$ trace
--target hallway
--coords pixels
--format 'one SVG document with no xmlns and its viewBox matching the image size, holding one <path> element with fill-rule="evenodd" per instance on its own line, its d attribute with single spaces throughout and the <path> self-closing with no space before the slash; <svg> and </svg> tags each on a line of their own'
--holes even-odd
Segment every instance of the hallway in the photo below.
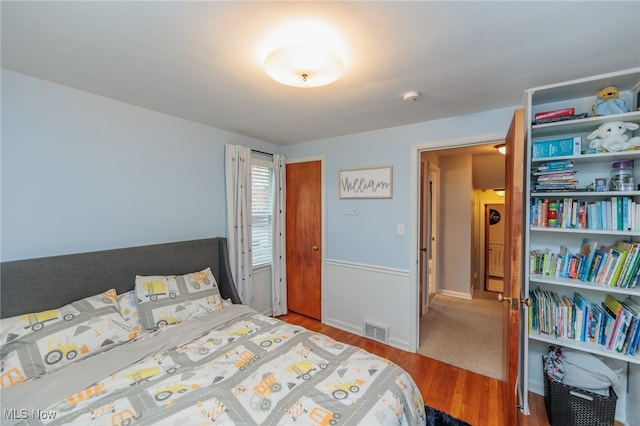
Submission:
<svg viewBox="0 0 640 426">
<path fill-rule="evenodd" d="M 426 356 L 479 374 L 498 379 L 502 379 L 502 349 L 503 345 L 502 306 L 496 299 L 495 293 L 482 292 L 483 295 L 471 300 L 437 294 L 430 303 L 429 311 L 420 319 L 420 345 L 418 353 Z"/>
</svg>

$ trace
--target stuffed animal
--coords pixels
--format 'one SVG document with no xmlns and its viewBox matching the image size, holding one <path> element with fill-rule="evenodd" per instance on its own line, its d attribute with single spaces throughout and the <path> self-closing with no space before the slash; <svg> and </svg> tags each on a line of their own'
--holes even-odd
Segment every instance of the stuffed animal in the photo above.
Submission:
<svg viewBox="0 0 640 426">
<path fill-rule="evenodd" d="M 602 149 L 609 152 L 614 152 L 626 150 L 631 150 L 640 145 L 640 137 L 630 137 L 626 133 L 627 130 L 637 130 L 640 126 L 635 123 L 616 121 L 601 124 L 597 129 L 586 137 L 591 141 L 589 147 L 597 149 Z"/>
<path fill-rule="evenodd" d="M 597 92 L 597 99 L 596 103 L 592 108 L 593 114 L 596 116 L 601 116 L 625 113 L 630 111 L 624 100 L 619 98 L 619 92 L 617 88 L 613 86 L 609 86 Z"/>
</svg>

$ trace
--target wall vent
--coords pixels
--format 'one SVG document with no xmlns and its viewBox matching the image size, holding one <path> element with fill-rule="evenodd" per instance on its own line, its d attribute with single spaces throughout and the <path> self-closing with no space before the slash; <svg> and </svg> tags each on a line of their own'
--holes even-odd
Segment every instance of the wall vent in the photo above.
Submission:
<svg viewBox="0 0 640 426">
<path fill-rule="evenodd" d="M 383 343 L 388 344 L 388 335 L 389 327 L 373 323 L 365 319 L 363 328 L 364 330 L 364 336 Z"/>
</svg>

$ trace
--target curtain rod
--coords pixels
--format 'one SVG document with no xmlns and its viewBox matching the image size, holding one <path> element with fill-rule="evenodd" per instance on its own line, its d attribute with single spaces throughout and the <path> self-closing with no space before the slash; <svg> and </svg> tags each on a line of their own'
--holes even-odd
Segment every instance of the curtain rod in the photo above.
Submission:
<svg viewBox="0 0 640 426">
<path fill-rule="evenodd" d="M 254 149 L 251 149 L 251 151 L 257 153 L 266 155 L 271 156 L 275 155 L 274 154 L 258 150 Z"/>
</svg>

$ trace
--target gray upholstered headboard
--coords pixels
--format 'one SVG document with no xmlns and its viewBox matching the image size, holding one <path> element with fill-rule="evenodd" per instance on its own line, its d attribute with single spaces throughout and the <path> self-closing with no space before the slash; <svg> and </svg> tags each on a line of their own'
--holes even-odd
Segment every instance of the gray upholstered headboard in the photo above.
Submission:
<svg viewBox="0 0 640 426">
<path fill-rule="evenodd" d="M 113 288 L 119 293 L 133 289 L 136 275 L 180 275 L 198 271 L 210 267 L 217 280 L 223 298 L 229 298 L 235 303 L 242 303 L 237 293 L 230 270 L 226 238 L 213 238 L 143 246 L 39 258 L 4 262 L 0 266 L 0 317 L 4 318 L 26 313 L 58 308 L 76 300 Z"/>
</svg>

